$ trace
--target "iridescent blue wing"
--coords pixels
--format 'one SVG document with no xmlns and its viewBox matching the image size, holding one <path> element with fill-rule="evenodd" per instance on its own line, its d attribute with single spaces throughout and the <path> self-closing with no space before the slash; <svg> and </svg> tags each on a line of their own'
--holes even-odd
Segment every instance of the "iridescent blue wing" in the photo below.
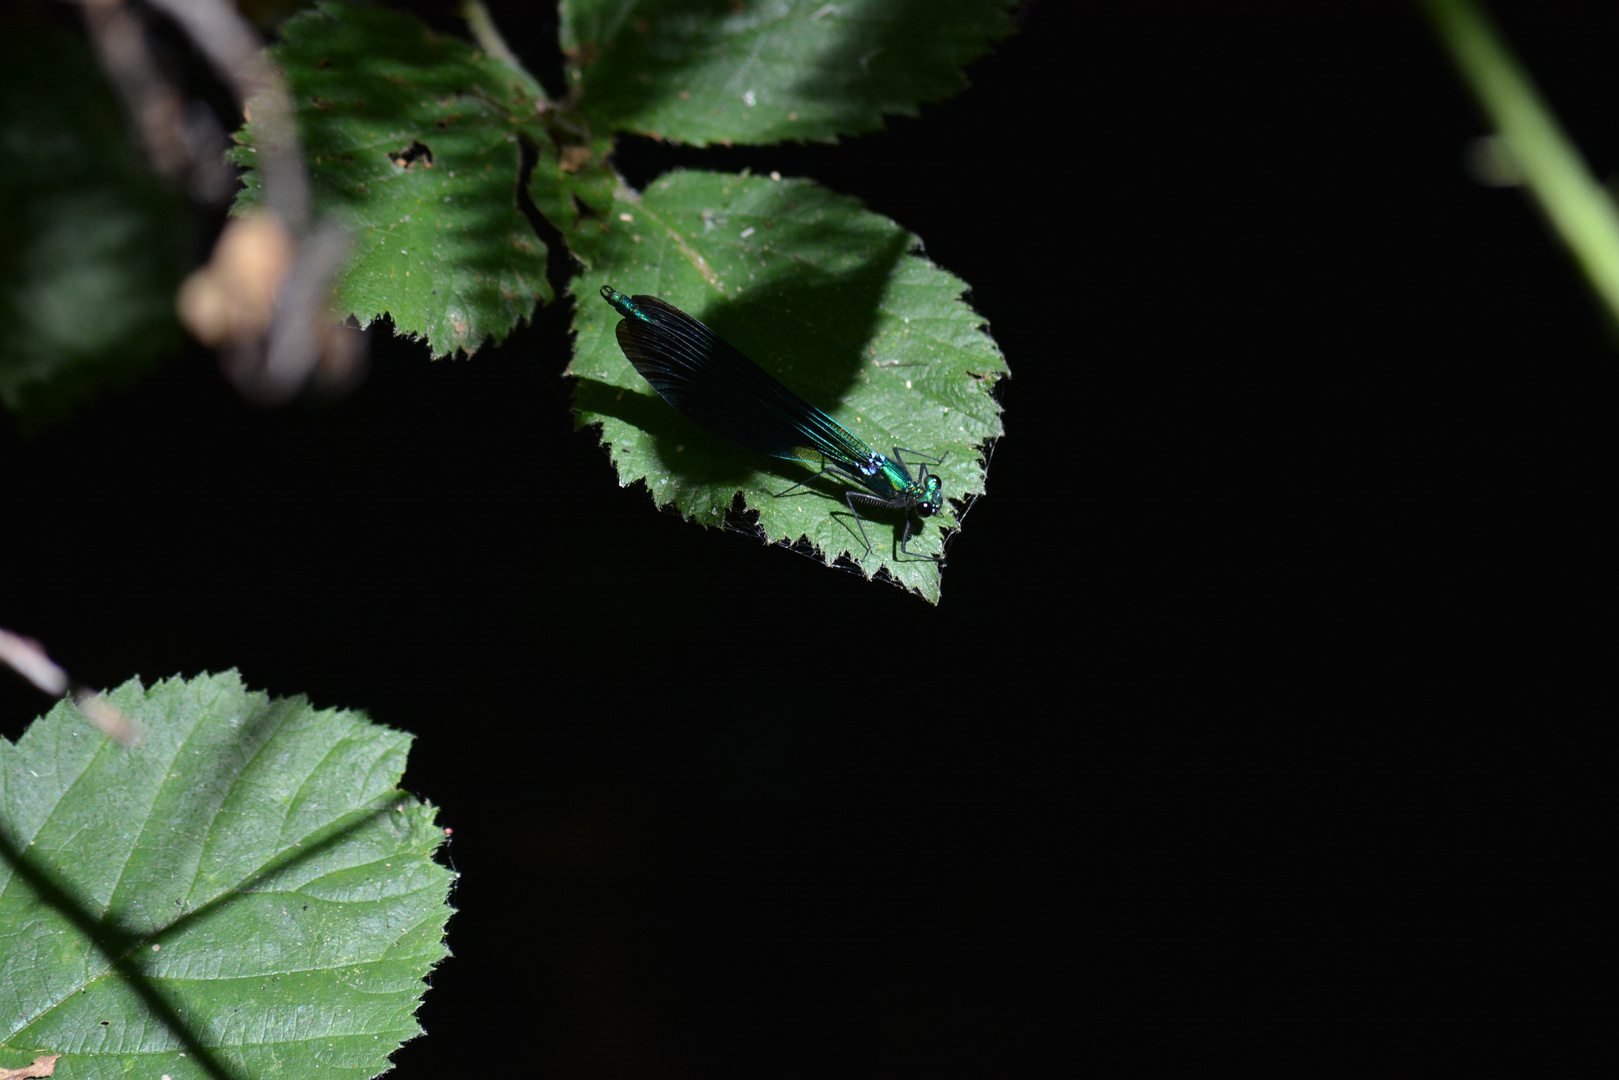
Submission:
<svg viewBox="0 0 1619 1080">
<path fill-rule="evenodd" d="M 856 472 L 872 457 L 869 448 L 840 425 L 764 371 L 701 322 L 655 296 L 645 295 L 630 297 L 604 285 L 601 295 L 625 316 L 616 329 L 618 342 L 629 361 L 668 403 L 700 425 L 739 445 L 775 457 L 817 464 L 822 455 L 830 463 Z"/>
</svg>

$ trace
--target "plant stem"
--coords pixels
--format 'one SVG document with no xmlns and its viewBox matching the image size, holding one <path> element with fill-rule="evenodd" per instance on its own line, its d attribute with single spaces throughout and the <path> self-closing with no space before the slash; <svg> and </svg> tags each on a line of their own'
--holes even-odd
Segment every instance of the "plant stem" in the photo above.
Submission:
<svg viewBox="0 0 1619 1080">
<path fill-rule="evenodd" d="M 465 0 L 460 11 L 467 23 L 477 44 L 487 55 L 521 73 L 531 84 L 540 101 L 545 101 L 546 97 L 540 84 L 526 69 L 516 55 L 512 52 L 497 28 L 483 0 Z"/>
<path fill-rule="evenodd" d="M 1619 213 L 1609 192 L 1594 178 L 1493 23 L 1472 0 L 1424 0 L 1422 5 L 1446 48 L 1501 137 L 1523 179 L 1614 320 L 1619 324 Z"/>
</svg>

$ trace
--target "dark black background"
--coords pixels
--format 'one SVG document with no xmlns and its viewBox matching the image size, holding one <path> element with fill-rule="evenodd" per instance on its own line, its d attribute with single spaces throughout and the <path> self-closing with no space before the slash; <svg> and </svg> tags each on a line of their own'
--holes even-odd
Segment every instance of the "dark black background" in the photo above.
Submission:
<svg viewBox="0 0 1619 1080">
<path fill-rule="evenodd" d="M 1253 1056 L 1315 1062 L 1417 1032 L 1427 1053 L 1490 1041 L 1523 999 L 1556 992 L 1537 972 L 1612 945 L 1590 833 L 1609 803 L 1589 742 L 1612 718 L 1583 694 L 1609 612 L 1613 336 L 1525 194 L 1474 184 L 1463 161 L 1484 125 L 1416 11 L 1398 3 L 1045 2 L 1029 6 L 1017 34 L 970 68 L 971 91 L 844 145 L 700 151 L 630 140 L 618 163 L 636 185 L 675 165 L 811 176 L 919 233 L 932 260 L 964 279 L 1013 369 L 987 491 L 955 541 L 939 607 L 732 534 L 711 533 L 654 510 L 644 489 L 618 489 L 604 452 L 569 422 L 567 312 L 559 307 L 473 360 L 429 363 L 421 348 L 376 335 L 370 380 L 342 405 L 257 412 L 234 397 L 202 354 L 31 442 L 0 426 L 5 476 L 3 618 L 96 686 L 237 667 L 251 687 L 366 712 L 418 736 L 404 786 L 441 806 L 460 880 L 446 961 L 420 1015 L 429 1033 L 395 1057 L 405 1078 L 500 1066 L 562 1076 L 915 1075 L 938 1067 L 1020 1072 L 1052 1054 L 1108 1072 Z M 1596 171 L 1619 158 L 1611 57 L 1615 18 L 1589 7 L 1520 3 L 1495 9 Z M 494 6 L 516 50 L 553 80 L 552 32 L 520 6 Z M 45 705 L 15 680 L 0 680 L 0 732 L 14 738 Z"/>
</svg>

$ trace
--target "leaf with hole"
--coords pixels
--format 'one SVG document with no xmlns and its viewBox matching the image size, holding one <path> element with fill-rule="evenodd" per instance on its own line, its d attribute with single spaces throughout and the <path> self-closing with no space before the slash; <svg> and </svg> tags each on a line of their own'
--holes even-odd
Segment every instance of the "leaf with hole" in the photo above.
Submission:
<svg viewBox="0 0 1619 1080">
<path fill-rule="evenodd" d="M 571 246 L 586 257 L 599 226 L 579 208 L 602 202 L 610 188 L 605 162 L 607 146 L 555 124 L 542 90 L 525 74 L 485 55 L 463 40 L 435 34 L 415 18 L 381 9 L 324 3 L 287 21 L 270 56 L 284 71 L 296 112 L 317 210 L 349 223 L 355 242 L 352 264 L 338 282 L 334 303 L 364 325 L 387 313 L 401 334 L 424 337 L 435 356 L 474 351 L 488 338 L 498 342 L 553 294 L 547 280 L 547 250 L 519 202 L 525 152 L 533 161 L 525 194 Z M 233 160 L 252 168 L 263 133 L 250 122 L 239 133 Z M 250 170 L 238 210 L 259 204 L 261 176 Z"/>
</svg>

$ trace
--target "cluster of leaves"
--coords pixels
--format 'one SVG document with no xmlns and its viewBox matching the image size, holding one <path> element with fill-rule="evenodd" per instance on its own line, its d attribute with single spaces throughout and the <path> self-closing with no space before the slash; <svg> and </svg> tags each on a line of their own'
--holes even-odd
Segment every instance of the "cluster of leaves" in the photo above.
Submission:
<svg viewBox="0 0 1619 1080">
<path fill-rule="evenodd" d="M 829 490 L 819 500 L 756 498 L 805 477 L 721 443 L 664 405 L 621 356 L 600 286 L 659 295 L 703 318 L 874 447 L 908 446 L 941 458 L 954 503 L 946 527 L 983 483 L 982 449 L 1002 432 L 992 386 L 1006 368 L 955 278 L 922 259 L 913 234 L 808 180 L 688 171 L 633 192 L 611 168 L 612 134 L 628 131 L 696 144 L 835 140 L 963 88 L 962 67 L 1008 29 L 1005 0 L 767 0 L 746 4 L 676 0 L 563 0 L 562 38 L 570 93 L 556 102 L 487 35 L 482 49 L 382 9 L 326 3 L 287 22 L 273 56 L 292 90 L 318 210 L 350 224 L 357 255 L 337 284 L 336 304 L 365 324 L 383 316 L 442 356 L 504 339 L 574 266 L 576 418 L 600 428 L 624 484 L 646 482 L 658 501 L 706 524 L 723 524 L 750 501 L 760 535 L 882 574 L 936 602 L 940 562 L 866 551 Z M 431 858 L 443 839 L 429 808 L 396 789 L 409 739 L 357 716 L 249 693 L 233 674 L 122 687 L 108 697 L 144 734 L 134 749 L 109 744 L 65 701 L 13 745 L 0 740 L 0 1075 L 375 1076 L 416 1028 L 412 1015 L 426 971 L 442 957 L 450 874 Z M 173 338 L 166 300 L 185 261 L 177 200 L 72 142 L 84 128 L 64 117 L 53 142 L 51 109 L 119 123 L 105 95 L 79 108 L 61 93 L 19 97 L 16 86 L 64 85 L 42 77 L 11 83 L 0 109 L 14 158 L 39 167 L 4 174 L 18 203 L 55 199 L 72 211 L 34 214 L 5 271 L 36 291 L 5 308 L 13 349 L 0 361 L 0 398 L 13 408 L 44 393 L 62 369 L 122 351 L 152 355 Z M 6 49 L 13 67 L 85 71 L 72 85 L 97 86 L 83 50 L 61 41 Z M 253 164 L 262 134 L 249 124 L 235 158 L 248 168 L 241 211 L 260 198 Z M 944 548 L 937 528 L 913 543 L 924 556 Z M 124 303 L 118 280 L 141 282 Z M 52 233 L 72 221 L 90 233 Z"/>
<path fill-rule="evenodd" d="M 250 692 L 232 673 L 142 687 L 133 681 L 107 696 L 142 732 L 140 744 L 125 750 L 101 735 L 70 702 L 61 702 L 14 745 L 0 739 L 0 1074 L 55 1053 L 58 1077 L 132 1075 L 187 1077 L 374 1076 L 386 1069 L 388 1055 L 419 1031 L 413 1016 L 426 970 L 447 955 L 443 939 L 451 874 L 431 857 L 443 840 L 432 809 L 396 789 L 410 738 L 359 716 Z"/>
<path fill-rule="evenodd" d="M 907 113 L 964 87 L 961 67 L 1009 29 L 1006 0 L 872 0 L 861 3 L 785 0 L 747 4 L 609 0 L 566 0 L 560 7 L 569 96 L 556 101 L 520 66 L 386 10 L 327 3 L 288 22 L 273 53 L 292 90 L 319 207 L 350 222 L 357 256 L 336 290 L 338 307 L 364 324 L 386 314 L 399 332 L 423 339 L 435 355 L 473 352 L 486 340 L 500 341 L 550 295 L 558 258 L 574 262 L 576 415 L 579 425 L 599 425 L 624 485 L 645 481 L 657 501 L 707 525 L 723 525 L 745 500 L 762 536 L 849 561 L 938 600 L 939 562 L 896 558 L 892 539 L 868 554 L 829 482 L 816 500 L 768 498 L 810 474 L 724 445 L 662 404 L 616 349 L 614 313 L 596 297 L 601 285 L 661 296 L 707 322 L 874 448 L 909 447 L 947 461 L 948 529 L 983 482 L 982 449 L 1002 432 L 992 389 L 1005 364 L 963 297 L 964 283 L 919 257 L 916 236 L 809 181 L 692 171 L 665 176 L 644 192 L 632 191 L 610 167 L 611 135 L 624 131 L 695 144 L 825 140 L 876 129 L 885 113 Z M 259 135 L 250 124 L 241 134 L 237 161 L 251 168 Z M 924 556 L 943 551 L 938 528 L 912 546 Z M 258 198 L 252 171 L 242 204 Z"/>
</svg>

